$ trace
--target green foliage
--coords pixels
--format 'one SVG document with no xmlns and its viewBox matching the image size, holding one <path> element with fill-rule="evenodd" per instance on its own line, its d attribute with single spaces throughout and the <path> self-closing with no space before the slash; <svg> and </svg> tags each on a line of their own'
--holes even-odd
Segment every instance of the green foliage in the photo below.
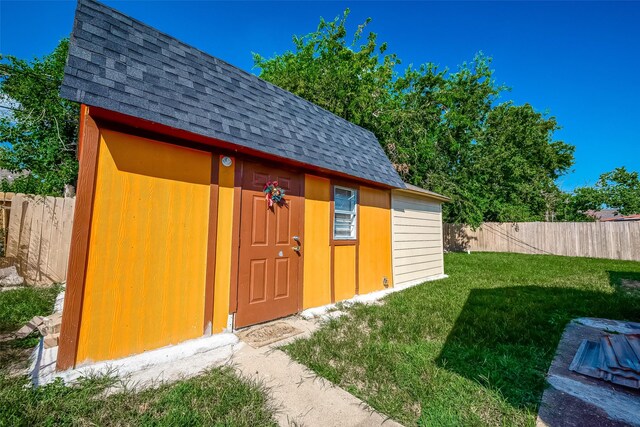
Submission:
<svg viewBox="0 0 640 427">
<path fill-rule="evenodd" d="M 373 132 L 405 181 L 451 196 L 452 202 L 444 205 L 445 221 L 478 224 L 484 220 L 526 220 L 543 218 L 560 192 L 553 180 L 567 172 L 573 162 L 573 146 L 553 140 L 553 132 L 559 128 L 554 118 L 548 118 L 536 112 L 529 105 L 515 106 L 510 103 L 494 106 L 495 100 L 506 87 L 496 84 L 491 67 L 491 59 L 480 53 L 469 63 L 463 63 L 454 73 L 430 63 L 417 68 L 409 67 L 401 75 L 395 70 L 401 62 L 395 54 L 388 54 L 386 43 L 378 44 L 376 33 L 363 34 L 370 19 L 358 27 L 352 40 L 348 41 L 346 24 L 349 10 L 331 22 L 321 20 L 316 31 L 305 36 L 292 38 L 296 49 L 268 59 L 254 53 L 255 66 L 261 69 L 261 77 Z M 494 173 L 497 155 L 508 161 L 497 177 Z M 511 181 L 503 190 L 495 191 L 501 178 Z"/>
<path fill-rule="evenodd" d="M 52 286 L 46 288 L 26 287 L 24 288 L 0 292 L 0 333 L 9 332 L 13 332 L 29 320 L 34 316 L 39 315 L 45 316 L 51 313 L 55 299 L 60 290 L 60 286 Z"/>
<path fill-rule="evenodd" d="M 59 89 L 62 82 L 68 49 L 68 40 L 61 41 L 54 51 L 48 55 L 30 62 L 12 56 L 0 55 L 0 124 L 0 167 L 19 173 L 25 171 L 29 172 L 19 175 L 13 183 L 5 181 L 1 184 L 2 190 L 47 195 L 62 195 L 66 184 L 74 184 L 77 177 L 76 145 L 79 110 L 78 104 L 59 98 Z"/>
<path fill-rule="evenodd" d="M 547 219 L 563 196 L 554 181 L 569 169 L 573 163 L 574 147 L 561 141 L 553 141 L 553 132 L 559 128 L 554 117 L 544 117 L 528 104 L 516 107 L 510 103 L 504 103 L 494 108 L 489 112 L 484 131 L 480 137 L 476 149 L 475 162 L 472 169 L 487 203 L 483 220 L 500 222 L 519 221 L 539 221 Z"/>
<path fill-rule="evenodd" d="M 375 129 L 384 124 L 385 120 L 379 120 L 380 116 L 393 113 L 387 110 L 393 104 L 392 93 L 394 66 L 399 63 L 395 55 L 386 55 L 386 44 L 377 45 L 377 34 L 369 33 L 362 45 L 358 45 L 362 40 L 364 29 L 370 20 L 359 26 L 355 33 L 351 42 L 347 41 L 346 19 L 349 13 L 348 8 L 342 17 L 329 22 L 321 19 L 316 31 L 302 37 L 293 36 L 293 40 L 296 50 L 268 59 L 254 53 L 255 66 L 261 68 L 261 77 L 356 124 L 369 129 Z"/>
<path fill-rule="evenodd" d="M 583 216 L 587 210 L 598 210 L 604 207 L 616 209 L 621 215 L 640 214 L 640 178 L 638 172 L 633 172 L 627 171 L 625 167 L 620 167 L 601 175 L 599 179 L 593 187 L 580 187 L 575 189 L 570 201 L 572 207 L 570 211 L 575 213 L 576 216 Z"/>
<path fill-rule="evenodd" d="M 285 352 L 317 373 L 364 400 L 373 407 L 405 425 L 441 426 L 534 425 L 542 393 L 546 385 L 545 378 L 565 326 L 575 317 L 597 317 L 636 321 L 640 320 L 640 292 L 621 289 L 621 279 L 640 280 L 640 262 L 585 258 L 499 253 L 445 254 L 447 279 L 428 283 L 387 296 L 383 305 L 357 305 L 344 310 L 346 314 L 325 324 L 308 339 L 297 341 L 285 347 Z"/>
<path fill-rule="evenodd" d="M 407 182 L 450 196 L 453 200 L 444 206 L 445 221 L 478 224 L 483 220 L 486 203 L 473 168 L 477 149 L 476 145 L 495 99 L 504 88 L 495 84 L 490 66 L 491 59 L 479 53 L 471 63 L 463 63 L 454 74 L 445 69 L 441 71 L 433 64 L 425 64 L 417 70 L 409 69 L 397 81 L 395 88 L 402 101 L 401 107 L 404 121 L 392 121 L 393 134 L 380 136 L 381 141 L 387 141 L 388 154 L 400 166 L 399 171 Z"/>
</svg>

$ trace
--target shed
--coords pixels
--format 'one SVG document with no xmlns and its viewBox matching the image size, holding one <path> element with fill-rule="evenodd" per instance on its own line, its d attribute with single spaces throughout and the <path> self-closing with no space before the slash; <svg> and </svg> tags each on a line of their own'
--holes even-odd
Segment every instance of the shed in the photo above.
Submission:
<svg viewBox="0 0 640 427">
<path fill-rule="evenodd" d="M 79 0 L 60 96 L 81 103 L 79 146 L 79 173 L 66 294 L 57 364 L 59 369 L 123 357 L 199 337 L 256 324 L 394 286 L 392 246 L 392 190 L 412 191 L 402 181 L 372 133 L 282 89 L 93 0 Z"/>
<path fill-rule="evenodd" d="M 442 224 L 442 203 L 451 200 L 439 194 L 406 183 L 404 189 L 396 189 L 392 191 L 392 230 L 393 276 L 395 286 L 409 286 L 444 276 L 444 270 Z"/>
</svg>

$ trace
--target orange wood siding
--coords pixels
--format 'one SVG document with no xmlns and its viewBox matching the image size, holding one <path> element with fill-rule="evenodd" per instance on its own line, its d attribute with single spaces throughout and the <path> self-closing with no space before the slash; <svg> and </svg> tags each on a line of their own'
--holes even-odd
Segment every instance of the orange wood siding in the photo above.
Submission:
<svg viewBox="0 0 640 427">
<path fill-rule="evenodd" d="M 88 257 L 92 210 L 94 198 L 95 181 L 97 168 L 98 150 L 100 143 L 100 134 L 97 125 L 89 113 L 89 107 L 82 105 L 80 118 L 81 130 L 79 134 L 78 149 L 82 151 L 82 159 L 79 163 L 77 186 L 77 194 L 73 218 L 73 225 L 70 248 L 65 301 L 56 366 L 59 371 L 71 368 L 75 365 L 76 360 L 84 294 L 85 275 Z"/>
<path fill-rule="evenodd" d="M 91 227 L 85 290 L 76 363 L 114 359 L 175 343 L 202 335 L 210 187 L 211 154 L 110 131 L 103 130 L 100 144 Z"/>
<path fill-rule="evenodd" d="M 347 246 L 334 246 L 334 278 L 335 302 L 351 298 L 356 294 L 356 245 L 351 245 Z"/>
<path fill-rule="evenodd" d="M 331 303 L 331 256 L 330 237 L 331 233 L 330 226 L 330 180 L 310 175 L 306 175 L 305 179 L 304 234 L 304 241 L 302 246 L 304 255 L 303 304 L 303 309 L 325 305 Z"/>
<path fill-rule="evenodd" d="M 229 304 L 232 264 L 233 219 L 234 215 L 234 175 L 236 164 L 235 158 L 231 166 L 225 166 L 219 163 L 218 215 L 216 253 L 213 320 L 212 334 L 222 332 L 227 326 L 227 321 L 229 313 Z"/>
<path fill-rule="evenodd" d="M 384 289 L 383 281 L 386 276 L 388 283 L 388 287 L 392 287 L 392 249 L 390 191 L 374 189 L 360 186 L 359 231 L 359 243 L 358 264 L 359 274 L 358 278 L 359 286 L 359 294 L 365 294 Z"/>
</svg>

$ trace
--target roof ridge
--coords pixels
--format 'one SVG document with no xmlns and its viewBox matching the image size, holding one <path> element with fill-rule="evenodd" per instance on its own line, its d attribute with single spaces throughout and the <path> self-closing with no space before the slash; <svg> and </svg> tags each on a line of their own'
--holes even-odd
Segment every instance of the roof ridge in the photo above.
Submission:
<svg viewBox="0 0 640 427">
<path fill-rule="evenodd" d="M 142 22 L 96 0 L 78 0 L 64 79 L 60 91 L 62 97 L 91 106 L 98 107 L 195 133 L 267 154 L 395 188 L 404 188 L 402 181 L 373 133 L 307 100 L 230 63 Z"/>
</svg>

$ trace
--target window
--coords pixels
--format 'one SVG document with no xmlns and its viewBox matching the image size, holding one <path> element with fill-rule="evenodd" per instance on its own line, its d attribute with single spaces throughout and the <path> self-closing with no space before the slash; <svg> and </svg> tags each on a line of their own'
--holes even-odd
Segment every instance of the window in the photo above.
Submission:
<svg viewBox="0 0 640 427">
<path fill-rule="evenodd" d="M 355 239 L 356 237 L 357 190 L 336 186 L 334 188 L 334 228 L 333 233 L 334 239 Z"/>
</svg>

